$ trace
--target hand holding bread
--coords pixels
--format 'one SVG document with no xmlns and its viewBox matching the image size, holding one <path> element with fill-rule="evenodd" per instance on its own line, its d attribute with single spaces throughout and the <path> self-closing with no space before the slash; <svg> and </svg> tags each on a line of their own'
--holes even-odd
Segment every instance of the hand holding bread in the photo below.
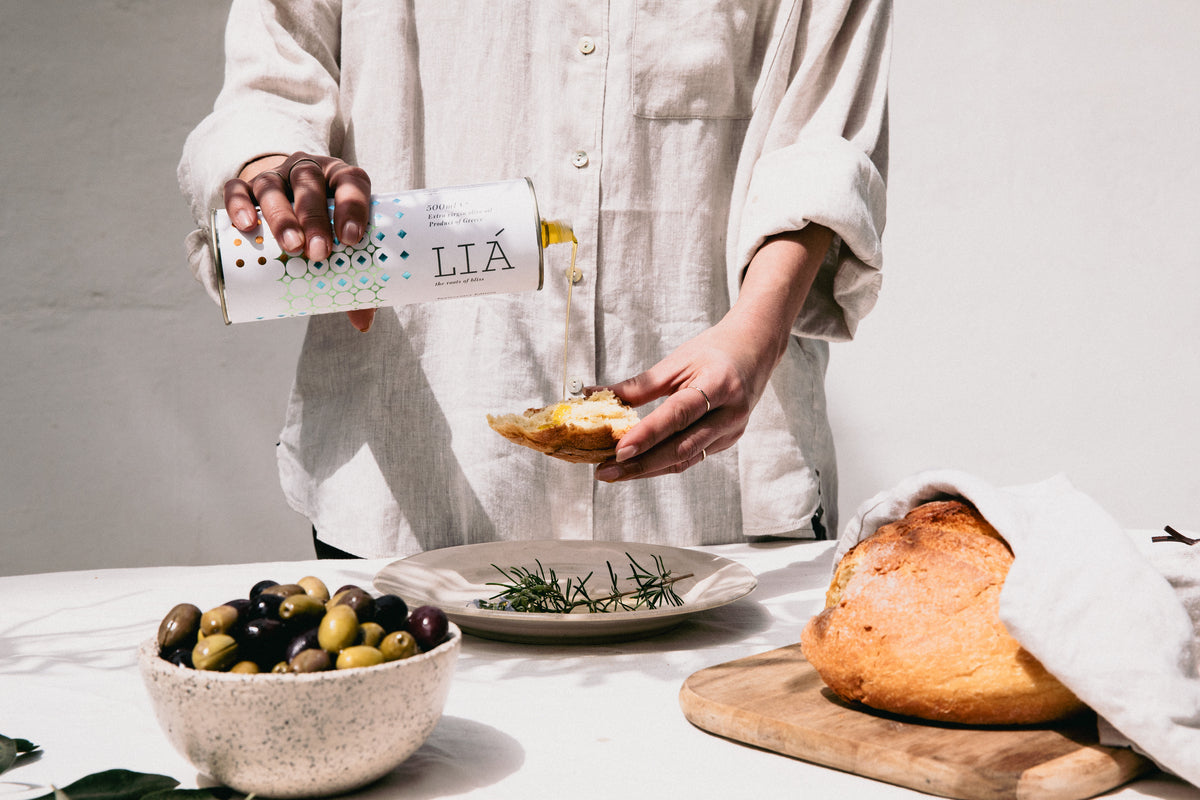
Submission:
<svg viewBox="0 0 1200 800">
<path fill-rule="evenodd" d="M 600 390 L 585 398 L 575 398 L 540 408 L 531 408 L 524 412 L 486 416 L 491 428 L 511 441 L 565 461 L 576 463 L 600 463 L 614 457 L 617 443 L 623 435 L 639 421 L 638 413 L 622 402 L 609 390 Z"/>
</svg>

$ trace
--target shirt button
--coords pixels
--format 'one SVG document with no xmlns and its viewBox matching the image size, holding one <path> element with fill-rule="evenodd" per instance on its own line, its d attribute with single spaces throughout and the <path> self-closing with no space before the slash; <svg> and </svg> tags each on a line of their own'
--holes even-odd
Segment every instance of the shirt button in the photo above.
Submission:
<svg viewBox="0 0 1200 800">
<path fill-rule="evenodd" d="M 577 45 L 579 52 L 585 55 L 588 55 L 595 51 L 596 46 L 594 40 L 590 37 L 585 36 L 580 38 Z"/>
<path fill-rule="evenodd" d="M 577 267 L 573 268 L 569 267 L 565 271 L 572 284 L 578 284 L 584 277 L 582 270 Z"/>
<path fill-rule="evenodd" d="M 572 161 L 573 165 L 577 168 L 582 168 L 587 166 L 589 162 L 589 157 L 586 151 L 577 151 L 574 155 Z"/>
<path fill-rule="evenodd" d="M 584 383 L 582 379 L 578 377 L 571 377 L 568 381 L 567 387 L 569 392 L 572 394 L 577 394 L 581 392 L 584 387 Z"/>
</svg>

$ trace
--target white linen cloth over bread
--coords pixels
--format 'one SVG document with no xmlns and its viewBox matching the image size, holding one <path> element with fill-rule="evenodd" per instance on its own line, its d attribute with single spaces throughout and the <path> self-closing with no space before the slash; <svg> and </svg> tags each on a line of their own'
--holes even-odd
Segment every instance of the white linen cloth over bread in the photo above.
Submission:
<svg viewBox="0 0 1200 800">
<path fill-rule="evenodd" d="M 969 500 L 1008 543 L 1015 557 L 1001 594 L 999 616 L 1012 636 L 1100 716 L 1101 743 L 1132 746 L 1184 780 L 1200 787 L 1200 678 L 1197 671 L 1198 632 L 1186 609 L 1200 604 L 1200 576 L 1186 574 L 1200 562 L 1182 543 L 1154 543 L 1157 548 L 1172 548 L 1173 557 L 1155 550 L 1153 564 L 1129 536 L 1099 505 L 1061 476 L 1029 485 L 999 488 L 967 473 L 946 470 L 918 474 L 865 502 L 845 528 L 835 551 L 834 566 L 853 545 L 925 502 L 950 496 Z"/>
</svg>

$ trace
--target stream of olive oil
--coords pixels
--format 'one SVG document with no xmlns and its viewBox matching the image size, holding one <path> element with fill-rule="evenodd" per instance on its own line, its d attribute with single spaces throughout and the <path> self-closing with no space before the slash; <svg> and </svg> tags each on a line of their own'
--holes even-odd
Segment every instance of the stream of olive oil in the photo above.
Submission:
<svg viewBox="0 0 1200 800">
<path fill-rule="evenodd" d="M 566 272 L 567 290 L 564 330 L 563 361 L 562 401 L 566 402 L 567 398 L 568 372 L 568 352 L 570 329 L 570 316 L 573 286 L 576 281 L 576 260 L 578 245 L 578 241 L 571 227 L 566 223 L 555 220 L 541 220 L 541 236 L 543 248 L 549 245 L 570 242 L 572 246 L 570 264 Z"/>
<path fill-rule="evenodd" d="M 567 399 L 568 350 L 570 330 L 570 315 L 572 300 L 572 291 L 575 280 L 575 267 L 578 243 L 576 238 L 572 232 L 571 237 L 572 244 L 570 265 L 566 273 L 567 279 L 567 295 L 564 330 L 562 399 L 564 403 Z"/>
</svg>

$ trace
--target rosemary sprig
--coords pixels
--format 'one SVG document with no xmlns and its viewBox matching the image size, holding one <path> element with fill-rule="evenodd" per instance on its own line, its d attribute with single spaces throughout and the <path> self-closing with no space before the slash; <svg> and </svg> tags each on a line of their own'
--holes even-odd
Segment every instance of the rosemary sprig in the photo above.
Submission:
<svg viewBox="0 0 1200 800">
<path fill-rule="evenodd" d="M 692 577 L 693 573 L 675 576 L 665 566 L 660 556 L 653 554 L 654 570 L 643 568 L 630 554 L 626 553 L 629 563 L 630 575 L 623 580 L 633 582 L 635 588 L 623 589 L 622 581 L 610 562 L 605 561 L 609 579 L 609 593 L 593 597 L 586 586 L 594 573 L 590 572 L 582 578 L 569 578 L 561 582 L 553 568 L 547 568 L 536 559 L 536 570 L 518 566 L 505 568 L 491 564 L 507 581 L 487 583 L 501 590 L 486 600 L 475 600 L 475 606 L 483 609 L 541 613 L 570 613 L 581 606 L 594 613 L 636 610 L 651 610 L 664 606 L 682 606 L 683 602 L 674 589 L 674 583 Z"/>
</svg>

